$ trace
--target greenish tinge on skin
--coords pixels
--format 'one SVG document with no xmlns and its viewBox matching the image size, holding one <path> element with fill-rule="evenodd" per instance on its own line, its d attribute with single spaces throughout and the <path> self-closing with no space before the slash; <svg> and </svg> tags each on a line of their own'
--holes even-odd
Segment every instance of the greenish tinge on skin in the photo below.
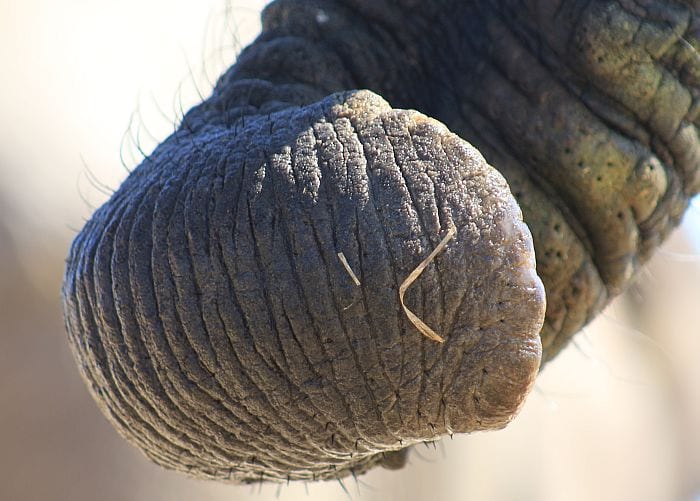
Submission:
<svg viewBox="0 0 700 501">
<path fill-rule="evenodd" d="M 552 359 L 583 326 L 630 283 L 638 269 L 678 223 L 688 201 L 700 188 L 698 134 L 700 72 L 698 4 L 691 1 L 518 0 L 456 1 L 277 0 L 264 10 L 262 34 L 220 79 L 210 97 L 187 113 L 179 129 L 139 166 L 77 236 L 68 259 L 63 291 L 68 336 L 83 376 L 102 411 L 118 430 L 156 463 L 197 477 L 237 482 L 335 479 L 362 473 L 373 467 L 402 468 L 409 446 L 450 434 L 502 428 L 518 413 L 543 362 Z M 407 318 L 399 300 L 399 286 L 454 225 L 458 232 L 406 292 L 406 306 L 445 339 L 444 345 L 425 338 Z"/>
</svg>

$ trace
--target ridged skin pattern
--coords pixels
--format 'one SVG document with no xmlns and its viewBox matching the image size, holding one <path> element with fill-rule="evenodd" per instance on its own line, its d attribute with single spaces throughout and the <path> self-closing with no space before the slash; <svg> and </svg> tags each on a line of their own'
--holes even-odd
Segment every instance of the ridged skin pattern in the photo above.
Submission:
<svg viewBox="0 0 700 501">
<path fill-rule="evenodd" d="M 488 166 L 478 152 L 439 123 L 412 111 L 394 111 L 374 93 L 361 92 L 333 95 L 316 104 L 256 117 L 234 129 L 212 127 L 193 140 L 191 156 L 176 159 L 162 146 L 106 206 L 99 210 L 74 244 L 66 287 L 69 330 L 84 372 L 107 413 L 126 435 L 160 463 L 210 477 L 240 480 L 326 478 L 361 471 L 384 458 L 383 453 L 446 434 L 503 427 L 517 411 L 534 380 L 541 354 L 539 335 L 544 313 L 544 291 L 536 272 L 530 234 L 501 174 Z M 446 337 L 444 345 L 426 339 L 409 323 L 398 302 L 398 286 L 441 239 L 441 232 L 453 225 L 458 234 L 407 296 L 411 309 Z M 342 252 L 362 285 L 356 285 L 336 254 Z"/>
<path fill-rule="evenodd" d="M 63 289 L 67 330 L 80 370 L 99 406 L 118 430 L 157 463 L 199 477 L 239 482 L 329 479 L 361 473 L 376 465 L 399 469 L 410 445 L 453 433 L 502 428 L 514 417 L 532 386 L 542 360 L 551 359 L 581 327 L 631 282 L 635 272 L 680 220 L 689 198 L 700 189 L 698 124 L 700 79 L 699 5 L 693 1 L 637 1 L 277 0 L 263 14 L 263 33 L 219 80 L 210 98 L 188 112 L 179 128 L 142 163 L 85 226 L 71 247 Z M 425 338 L 409 321 L 399 302 L 399 286 L 453 226 L 458 232 L 408 290 L 405 304 L 446 340 L 443 345 Z"/>
</svg>

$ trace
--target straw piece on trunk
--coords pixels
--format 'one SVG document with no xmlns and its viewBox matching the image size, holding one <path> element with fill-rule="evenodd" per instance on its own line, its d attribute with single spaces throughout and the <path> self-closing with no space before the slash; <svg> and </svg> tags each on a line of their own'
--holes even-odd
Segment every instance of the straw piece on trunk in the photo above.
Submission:
<svg viewBox="0 0 700 501">
<path fill-rule="evenodd" d="M 448 230 L 447 234 L 438 245 L 409 275 L 403 282 L 399 289 L 399 299 L 406 315 L 416 328 L 425 336 L 434 341 L 442 343 L 446 341 L 411 311 L 406 306 L 404 302 L 404 296 L 406 291 L 421 274 L 428 265 L 446 246 L 451 239 L 456 235 L 457 231 L 456 227 L 452 225 Z"/>
<path fill-rule="evenodd" d="M 357 287 L 362 286 L 358 278 L 350 266 L 343 252 L 340 252 L 336 254 L 351 278 Z"/>
</svg>

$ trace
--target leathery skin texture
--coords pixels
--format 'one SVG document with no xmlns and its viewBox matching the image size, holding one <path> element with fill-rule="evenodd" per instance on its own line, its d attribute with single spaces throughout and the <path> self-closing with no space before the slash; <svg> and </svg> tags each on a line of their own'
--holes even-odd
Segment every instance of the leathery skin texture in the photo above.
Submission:
<svg viewBox="0 0 700 501">
<path fill-rule="evenodd" d="M 158 464 L 198 477 L 235 482 L 333 479 L 361 473 L 377 465 L 400 469 L 411 445 L 449 434 L 502 428 L 518 413 L 543 361 L 549 360 L 628 283 L 675 225 L 700 185 L 697 125 L 700 73 L 698 3 L 693 1 L 443 1 L 279 0 L 265 8 L 262 34 L 220 79 L 210 97 L 186 114 L 179 129 L 149 156 L 85 225 L 70 249 L 63 289 L 66 325 L 79 368 L 99 406 L 120 433 Z M 404 281 L 436 247 L 438 251 L 405 294 L 405 305 L 445 340 L 441 343 L 424 336 L 404 311 L 399 292 Z"/>
</svg>

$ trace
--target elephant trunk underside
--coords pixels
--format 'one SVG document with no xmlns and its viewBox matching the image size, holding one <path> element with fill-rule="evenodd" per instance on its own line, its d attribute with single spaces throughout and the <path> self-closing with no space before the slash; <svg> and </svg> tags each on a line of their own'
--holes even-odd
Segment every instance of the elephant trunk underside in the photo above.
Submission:
<svg viewBox="0 0 700 501">
<path fill-rule="evenodd" d="M 179 130 L 159 146 L 93 216 L 72 245 L 63 289 L 67 328 L 82 373 L 101 408 L 121 433 L 159 464 L 200 477 L 239 481 L 340 478 L 376 466 L 401 467 L 409 445 L 450 433 L 501 428 L 513 418 L 531 388 L 541 360 L 551 359 L 612 297 L 624 289 L 639 266 L 677 223 L 698 185 L 697 96 L 699 72 L 697 7 L 687 2 L 430 2 L 403 0 L 400 11 L 383 2 L 279 0 L 265 9 L 262 34 L 220 79 L 211 97 L 187 113 Z M 446 339 L 443 345 L 423 337 L 409 320 L 399 301 L 399 285 L 452 227 L 458 232 L 405 294 L 407 306 Z"/>
</svg>

